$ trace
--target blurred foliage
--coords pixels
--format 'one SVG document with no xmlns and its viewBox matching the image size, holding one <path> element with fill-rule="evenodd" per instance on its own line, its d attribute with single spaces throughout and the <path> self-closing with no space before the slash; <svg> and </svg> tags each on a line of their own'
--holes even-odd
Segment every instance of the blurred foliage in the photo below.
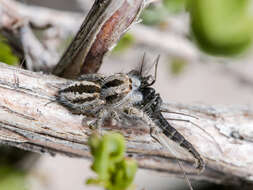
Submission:
<svg viewBox="0 0 253 190">
<path fill-rule="evenodd" d="M 120 40 L 117 44 L 113 50 L 113 52 L 121 52 L 125 50 L 131 46 L 134 42 L 135 40 L 133 36 L 134 35 L 132 35 L 128 33 L 126 33 Z"/>
<path fill-rule="evenodd" d="M 10 167 L 4 166 L 0 166 L 0 189 L 3 190 L 28 190 L 28 189 L 25 182 L 25 173 L 16 169 L 14 169 Z"/>
<path fill-rule="evenodd" d="M 167 16 L 167 12 L 165 8 L 162 6 L 156 6 L 151 4 L 150 6 L 143 11 L 141 15 L 142 21 L 143 24 L 148 25 L 157 25 L 161 23 L 165 20 Z"/>
<path fill-rule="evenodd" d="M 60 54 L 61 54 L 65 53 L 63 52 L 66 51 L 67 48 L 71 43 L 74 37 L 73 35 L 69 35 L 66 39 L 61 40 L 60 44 L 58 45 L 60 46 L 58 46 L 56 51 Z"/>
<path fill-rule="evenodd" d="M 22 150 L 15 147 L 11 147 L 6 145 L 0 145 L 0 166 L 5 165 L 11 165 L 13 166 L 17 164 L 21 161 L 26 157 L 29 155 L 33 154 L 32 153 L 27 151 Z"/>
<path fill-rule="evenodd" d="M 167 17 L 173 13 L 177 13 L 187 9 L 189 11 L 191 20 L 191 28 L 195 39 L 200 48 L 209 54 L 220 55 L 236 55 L 243 52 L 252 44 L 253 34 L 253 0 L 163 0 L 162 3 L 155 3 L 150 5 L 143 11 L 142 16 L 143 24 L 150 25 L 160 25 L 166 23 Z"/>
<path fill-rule="evenodd" d="M 163 0 L 162 3 L 158 4 L 150 4 L 143 12 L 141 16 L 142 20 L 143 20 L 142 23 L 146 25 L 159 25 L 165 21 L 169 15 L 169 14 L 173 13 L 183 12 L 181 11 L 185 10 L 186 4 L 185 4 L 187 0 Z"/>
<path fill-rule="evenodd" d="M 200 47 L 208 53 L 222 55 L 234 55 L 243 52 L 250 45 L 252 41 L 253 29 L 253 23 L 252 6 L 250 6 L 251 0 L 190 0 L 188 9 L 190 12 L 191 20 L 191 24 L 192 30 L 198 43 Z"/>
<path fill-rule="evenodd" d="M 17 65 L 18 63 L 18 58 L 12 53 L 11 49 L 7 43 L 5 41 L 4 36 L 3 38 L 0 34 L 0 62 L 1 62 L 11 65 Z"/>
<path fill-rule="evenodd" d="M 186 5 L 187 1 L 188 0 L 163 0 L 163 4 L 164 6 L 167 10 L 168 11 L 173 13 L 177 13 L 182 11 L 185 10 Z"/>
<path fill-rule="evenodd" d="M 175 58 L 171 61 L 170 65 L 170 69 L 172 74 L 177 75 L 181 74 L 185 68 L 187 64 L 188 63 L 184 60 L 179 58 Z"/>
<path fill-rule="evenodd" d="M 89 179 L 85 182 L 88 184 L 93 184 L 101 186 L 108 190 L 124 190 L 128 189 L 133 188 L 132 182 L 133 182 L 137 168 L 137 163 L 133 160 L 124 158 L 125 150 L 126 148 L 125 141 L 122 135 L 115 133 L 110 133 L 101 137 L 96 134 L 91 135 L 89 139 L 88 144 L 89 144 L 94 161 L 91 167 L 92 170 L 97 173 L 98 177 L 95 179 Z"/>
</svg>

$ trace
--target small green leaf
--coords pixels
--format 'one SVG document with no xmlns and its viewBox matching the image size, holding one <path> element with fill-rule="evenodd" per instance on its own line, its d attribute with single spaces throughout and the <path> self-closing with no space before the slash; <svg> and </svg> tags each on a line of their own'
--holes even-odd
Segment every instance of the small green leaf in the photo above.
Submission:
<svg viewBox="0 0 253 190">
<path fill-rule="evenodd" d="M 117 164 L 116 169 L 117 172 L 114 172 L 113 176 L 112 174 L 112 178 L 113 184 L 112 182 L 111 187 L 108 188 L 108 190 L 118 190 L 125 189 L 128 187 L 130 187 L 134 179 L 136 171 L 137 171 L 137 165 L 135 161 L 133 160 L 127 160 L 125 159 L 123 160 Z"/>
<path fill-rule="evenodd" d="M 5 166 L 1 166 L 0 169 L 0 189 L 3 190 L 28 190 L 28 189 L 25 182 L 25 173 L 20 171 L 16 169 L 13 169 L 9 167 Z"/>
<path fill-rule="evenodd" d="M 137 169 L 137 165 L 134 160 L 126 159 L 124 157 L 126 147 L 125 142 L 123 136 L 117 133 L 110 133 L 103 136 L 104 137 L 100 137 L 96 134 L 93 134 L 89 139 L 88 143 L 90 147 L 93 158 L 93 163 L 91 167 L 93 171 L 97 173 L 98 177 L 95 179 L 88 179 L 85 184 L 92 184 L 102 186 L 108 190 L 125 190 L 130 187 L 134 179 L 135 174 Z"/>
<path fill-rule="evenodd" d="M 0 36 L 0 62 L 1 62 L 11 65 L 17 65 L 18 63 L 18 58 L 12 53 L 11 49 L 8 44 L 7 44 L 2 36 Z"/>
</svg>

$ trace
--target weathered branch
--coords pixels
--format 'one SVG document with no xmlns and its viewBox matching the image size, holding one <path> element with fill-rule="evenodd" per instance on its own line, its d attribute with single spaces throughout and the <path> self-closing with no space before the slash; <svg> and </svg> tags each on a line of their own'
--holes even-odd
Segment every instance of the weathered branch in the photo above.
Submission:
<svg viewBox="0 0 253 190">
<path fill-rule="evenodd" d="M 89 151 L 87 145 L 87 138 L 93 131 L 81 123 L 83 116 L 72 114 L 56 102 L 48 103 L 55 100 L 55 96 L 57 91 L 66 80 L 52 76 L 35 73 L 0 64 L 0 142 L 6 144 L 33 151 L 43 153 L 48 153 L 52 155 L 59 153 L 70 156 L 81 157 L 90 157 Z M 179 157 L 188 172 L 188 176 L 197 179 L 204 179 L 218 183 L 231 184 L 240 184 L 241 180 L 253 182 L 253 157 L 251 156 L 253 151 L 253 110 L 245 106 L 238 107 L 208 106 L 199 105 L 193 106 L 189 106 L 177 104 L 173 105 L 168 106 L 173 111 L 188 113 L 199 117 L 199 119 L 192 121 L 202 128 L 202 130 L 194 126 L 189 123 L 172 121 L 172 123 L 198 150 L 204 158 L 207 165 L 204 173 L 198 175 L 193 167 L 193 160 L 190 156 L 179 153 Z M 169 173 L 170 175 L 182 176 L 182 172 L 178 166 L 176 161 L 170 153 L 149 136 L 149 126 L 127 126 L 119 124 L 113 126 L 108 123 L 102 128 L 107 131 L 113 130 L 121 133 L 127 138 L 128 154 L 134 157 L 138 162 L 140 167 L 156 171 Z M 188 116 L 179 116 L 184 120 Z M 203 130 L 207 131 L 210 135 L 202 131 Z"/>
<path fill-rule="evenodd" d="M 98 1 L 95 1 L 91 9 L 88 14 L 74 39 L 66 51 L 57 65 L 53 72 L 55 75 L 64 77 L 65 78 L 74 78 L 79 75 L 85 73 L 92 73 L 97 72 L 101 65 L 105 53 L 109 51 L 116 43 L 119 39 L 129 27 L 135 20 L 138 16 L 143 6 L 144 2 L 143 0 L 135 0 L 131 1 L 123 0 L 102 0 Z"/>
</svg>

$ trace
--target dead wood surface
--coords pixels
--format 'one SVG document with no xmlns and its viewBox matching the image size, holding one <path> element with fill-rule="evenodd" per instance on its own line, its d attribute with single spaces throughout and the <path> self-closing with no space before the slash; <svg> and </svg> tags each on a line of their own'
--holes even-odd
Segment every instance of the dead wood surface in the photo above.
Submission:
<svg viewBox="0 0 253 190">
<path fill-rule="evenodd" d="M 54 100 L 58 89 L 66 80 L 52 76 L 32 72 L 0 64 L 0 143 L 14 146 L 31 151 L 54 155 L 59 153 L 64 155 L 89 158 L 90 156 L 87 144 L 87 139 L 92 132 L 87 126 L 83 126 L 82 121 L 83 116 L 71 114 L 68 110 L 55 102 L 48 104 L 49 102 Z M 253 179 L 253 110 L 246 106 L 217 106 L 171 104 L 163 106 L 169 107 L 173 111 L 177 111 L 191 114 L 200 118 L 191 120 L 197 124 L 204 130 L 208 132 L 214 139 L 198 128 L 189 123 L 172 121 L 172 123 L 197 149 L 203 157 L 207 165 L 205 170 L 202 174 L 198 175 L 193 167 L 193 161 L 191 157 L 183 154 L 179 154 L 179 158 L 184 164 L 186 171 L 189 172 L 188 176 L 199 180 L 203 179 L 217 183 L 232 184 L 240 184 L 242 179 L 251 183 Z M 182 176 L 182 172 L 178 166 L 176 161 L 170 153 L 149 136 L 149 126 L 124 126 L 119 124 L 112 126 L 108 124 L 102 128 L 107 131 L 117 131 L 123 134 L 127 138 L 128 155 L 134 157 L 138 162 L 140 167 L 177 176 Z M 181 119 L 186 119 L 186 116 L 180 116 Z"/>
</svg>

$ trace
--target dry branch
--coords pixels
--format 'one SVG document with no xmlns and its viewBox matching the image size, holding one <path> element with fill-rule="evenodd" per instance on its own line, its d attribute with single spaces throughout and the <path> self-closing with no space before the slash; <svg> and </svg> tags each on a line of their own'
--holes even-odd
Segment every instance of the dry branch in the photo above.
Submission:
<svg viewBox="0 0 253 190">
<path fill-rule="evenodd" d="M 70 156 L 81 157 L 90 157 L 89 151 L 87 145 L 87 138 L 92 132 L 88 127 L 82 124 L 82 116 L 72 114 L 59 104 L 55 102 L 48 104 L 51 101 L 55 100 L 55 95 L 57 91 L 66 80 L 52 76 L 45 75 L 15 68 L 0 64 L 0 142 L 9 145 L 40 153 L 48 153 L 52 155 L 59 153 Z M 166 105 L 173 111 L 177 111 L 191 114 L 201 118 L 193 121 L 212 136 L 215 140 L 198 128 L 189 123 L 172 121 L 172 123 L 198 150 L 204 158 L 207 165 L 204 173 L 198 175 L 193 167 L 193 160 L 190 156 L 179 153 L 180 159 L 183 163 L 191 178 L 202 179 L 218 183 L 231 184 L 240 184 L 242 180 L 252 182 L 253 180 L 253 157 L 251 156 L 253 152 L 253 110 L 245 106 L 237 107 L 207 106 L 200 105 L 190 106 L 176 104 Z M 107 131 L 113 130 L 121 133 L 127 138 L 128 151 L 128 155 L 134 157 L 138 162 L 140 167 L 177 176 L 182 176 L 182 173 L 178 166 L 176 161 L 170 153 L 150 137 L 148 126 L 127 126 L 119 124 L 116 127 L 106 123 L 103 129 Z M 182 116 L 181 119 L 186 119 L 186 116 Z"/>
<path fill-rule="evenodd" d="M 88 127 L 82 124 L 82 116 L 72 114 L 55 102 L 47 105 L 50 101 L 54 101 L 57 91 L 66 80 L 55 77 L 18 69 L 1 64 L 0 69 L 0 142 L 9 145 L 41 153 L 47 152 L 53 155 L 59 153 L 70 156 L 85 157 L 90 157 L 87 145 L 87 138 L 92 132 Z M 189 177 L 197 179 L 204 179 L 218 183 L 231 184 L 239 184 L 243 181 L 253 182 L 253 156 L 253 113 L 252 109 L 245 106 L 238 107 L 206 106 L 200 105 L 190 106 L 175 104 L 166 105 L 172 110 L 198 116 L 200 119 L 193 121 L 203 129 L 201 130 L 190 123 L 172 121 L 173 125 L 195 146 L 204 158 L 207 164 L 206 170 L 199 176 L 192 166 L 193 161 L 190 156 L 179 153 L 179 158 L 183 162 Z M 88 40 L 85 47 L 81 44 L 77 45 L 78 51 L 69 57 L 66 53 L 55 72 L 61 76 L 70 77 L 87 71 L 86 64 L 93 72 L 97 70 L 105 53 L 135 20 L 142 6 L 142 1 L 117 1 L 117 7 L 114 0 L 104 0 L 106 9 L 100 8 L 95 4 L 86 20 L 95 32 L 91 32 L 86 28 L 81 28 L 80 32 L 84 30 L 88 34 L 83 36 Z M 119 124 L 113 126 L 108 123 L 104 126 L 104 130 L 112 130 L 121 132 L 126 138 L 128 142 L 128 155 L 137 159 L 140 167 L 182 177 L 182 172 L 178 166 L 174 156 L 152 139 L 149 133 L 149 127 L 145 125 L 135 126 Z M 18 38 L 22 45 L 18 44 L 19 48 L 28 47 L 32 56 L 35 55 L 36 60 L 30 59 L 31 67 L 44 66 L 38 61 L 39 57 L 46 58 L 48 56 L 38 56 L 33 52 L 38 48 L 32 48 L 31 44 L 36 44 L 35 38 L 30 38 L 26 41 L 19 32 L 25 29 L 32 19 L 26 18 L 24 22 L 15 22 L 20 20 L 20 15 L 7 14 L 9 9 L 3 6 L 4 0 L 0 2 L 0 14 L 6 17 L 0 17 L 0 29 L 7 28 L 9 20 L 10 26 L 10 40 Z M 133 13 L 126 11 L 131 17 L 121 14 L 122 7 L 129 6 L 128 2 L 135 2 Z M 41 61 L 51 68 L 54 59 L 49 56 L 48 60 Z M 195 60 L 196 55 L 189 50 L 189 59 Z M 21 23 L 17 32 L 19 36 L 15 35 L 15 23 Z M 109 35 L 108 41 L 99 42 L 105 34 Z M 93 57 L 99 55 L 96 53 L 102 53 L 94 63 Z M 142 31 L 137 31 L 136 36 L 141 36 Z M 33 26 L 42 27 L 38 22 Z M 42 48 L 37 49 L 42 52 L 47 50 Z M 69 72 L 64 72 L 69 68 L 74 68 Z M 89 18 L 95 14 L 93 21 Z M 57 25 L 57 22 L 52 22 L 51 25 Z M 186 117 L 180 116 L 181 119 L 189 119 Z M 74 26 L 76 22 L 68 22 Z M 114 21 L 119 28 L 114 27 Z M 46 14 L 53 14 L 49 10 Z M 41 20 L 47 21 L 44 16 Z M 105 45 L 99 48 L 101 44 Z M 34 23 L 39 20 L 35 19 Z M 203 131 L 207 131 L 210 135 Z M 12 8 L 19 8 L 14 6 Z"/>
<path fill-rule="evenodd" d="M 144 2 L 143 0 L 134 0 L 130 1 L 126 0 L 102 0 L 98 1 L 95 1 L 92 7 L 80 28 L 74 39 L 66 51 L 57 65 L 53 72 L 55 75 L 60 76 L 66 78 L 74 78 L 80 75 L 80 74 L 97 72 L 101 65 L 104 56 L 116 43 L 119 39 L 129 27 L 135 21 L 139 14 L 143 6 Z"/>
</svg>

